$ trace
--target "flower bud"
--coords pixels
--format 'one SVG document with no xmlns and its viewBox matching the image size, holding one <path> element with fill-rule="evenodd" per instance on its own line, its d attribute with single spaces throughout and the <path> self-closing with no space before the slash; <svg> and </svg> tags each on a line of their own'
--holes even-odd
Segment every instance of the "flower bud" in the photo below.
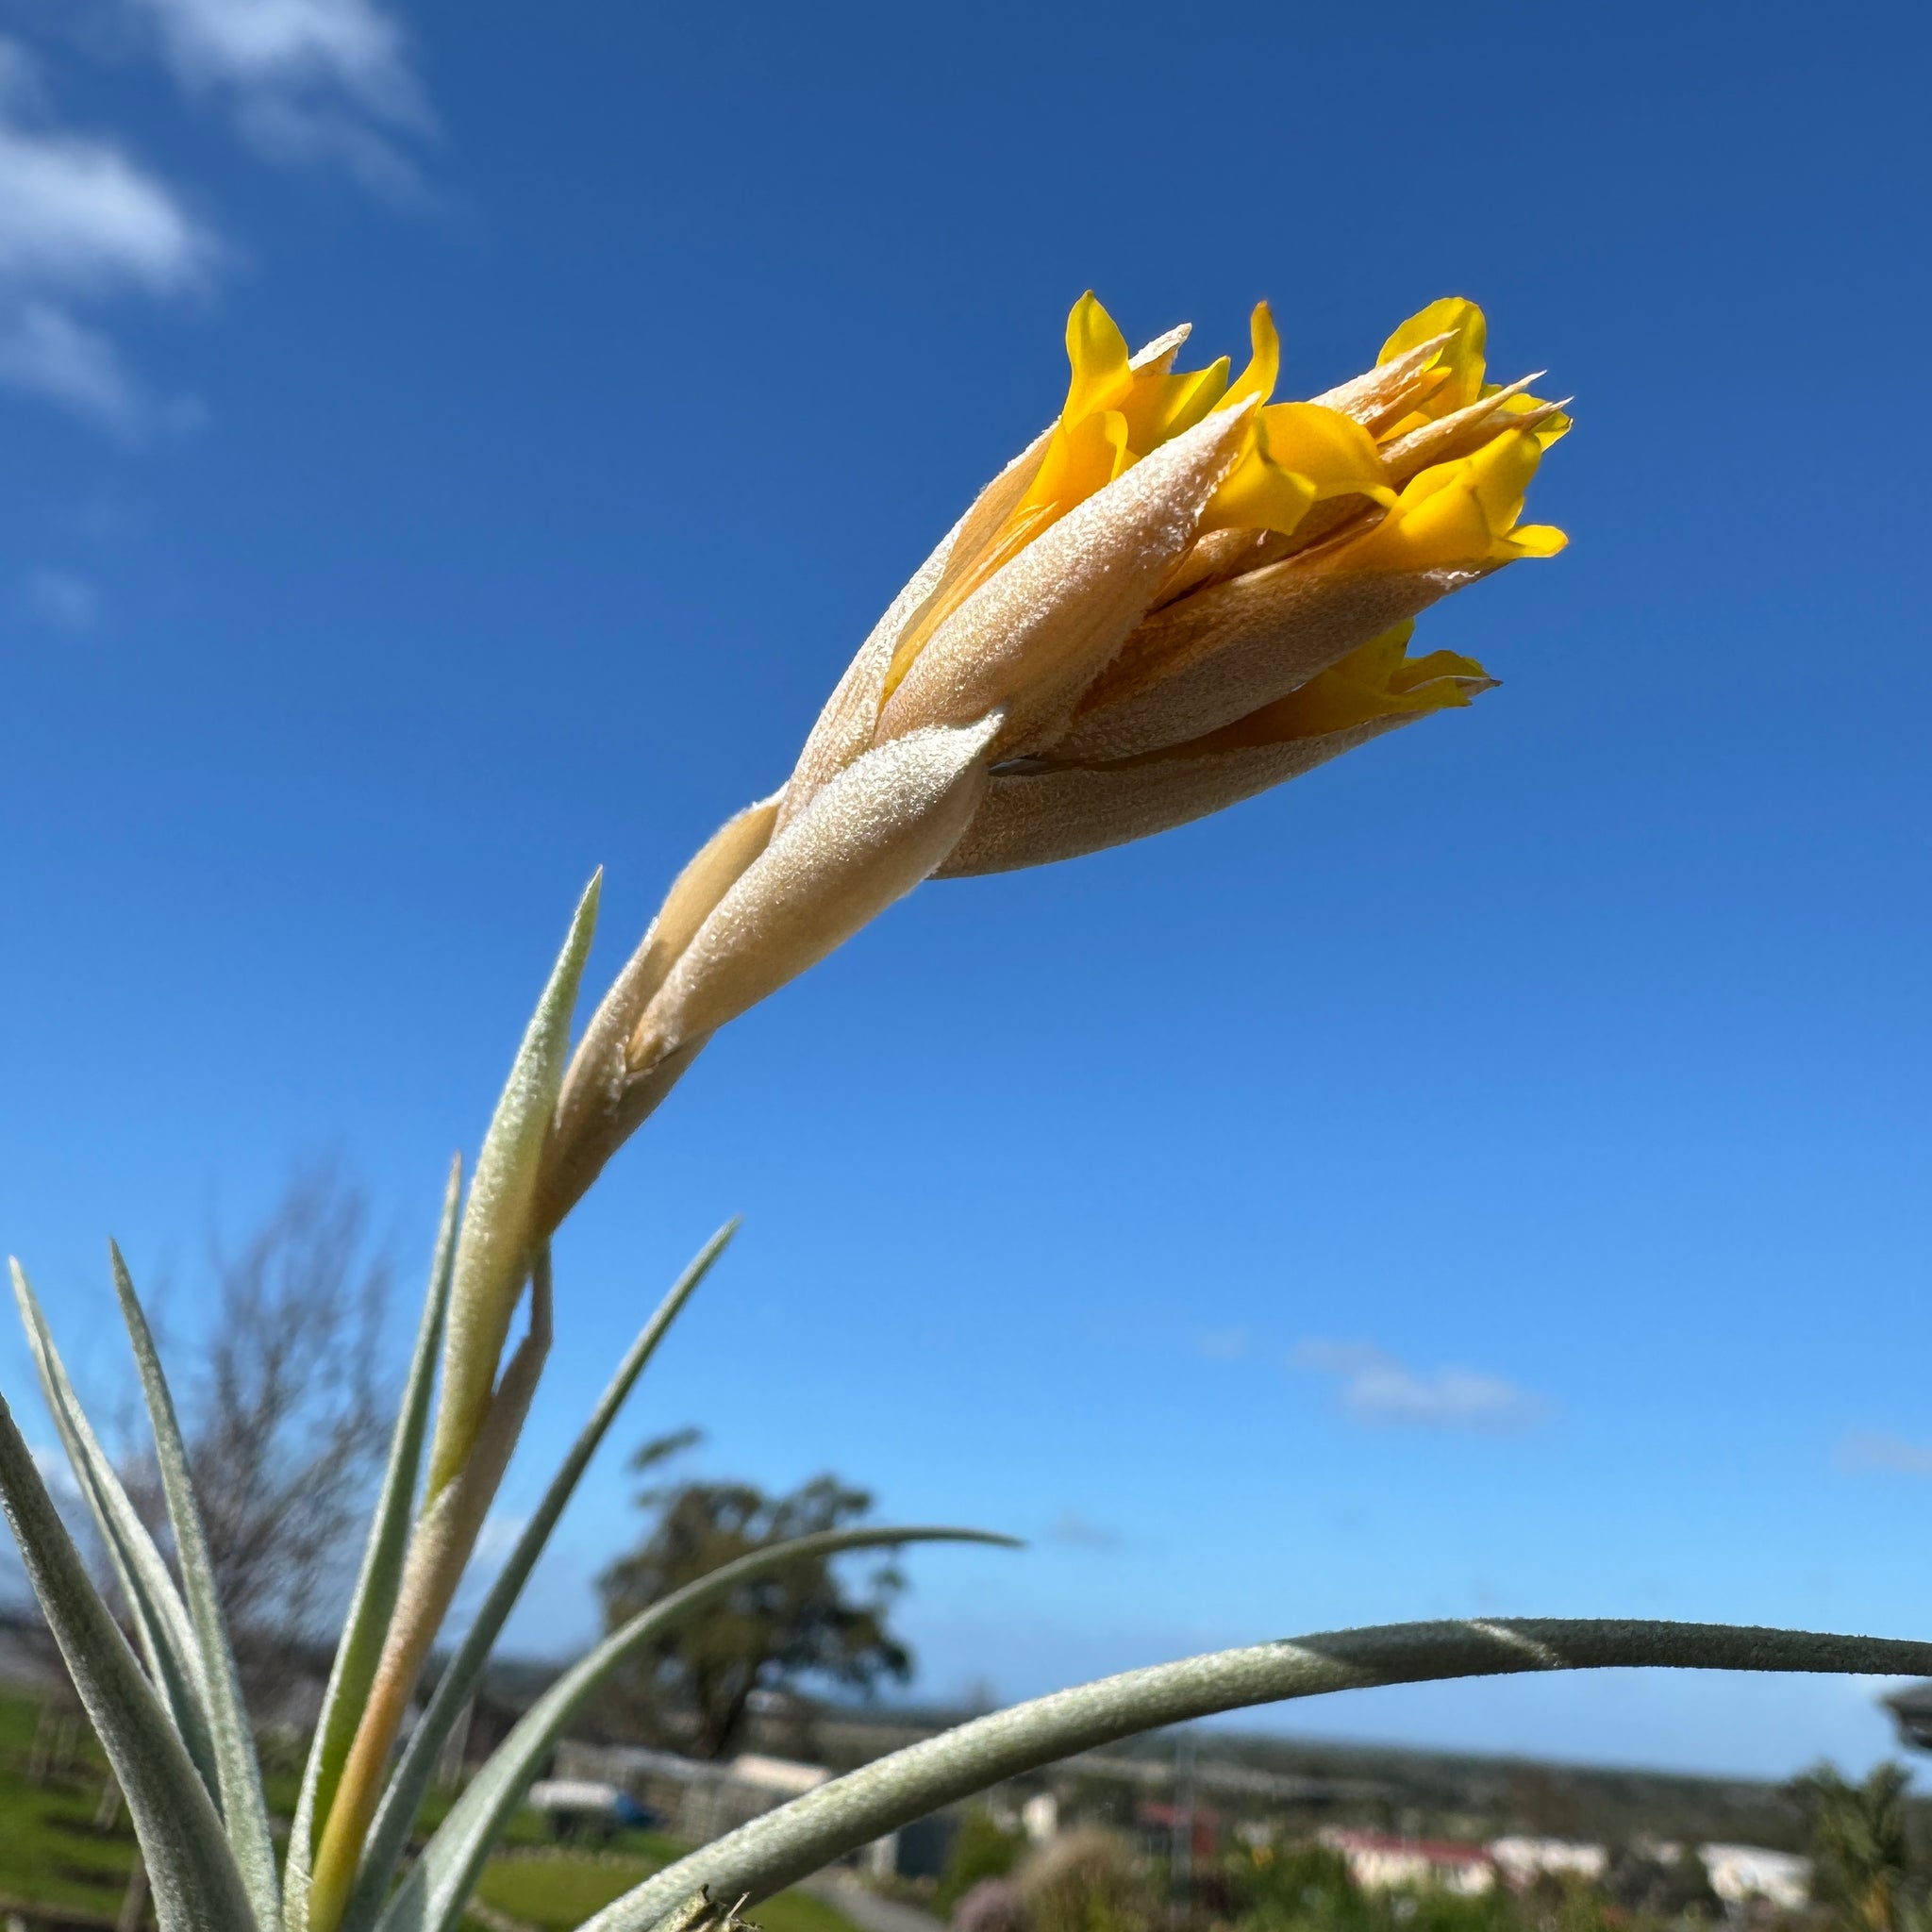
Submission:
<svg viewBox="0 0 1932 1932">
<path fill-rule="evenodd" d="M 1444 653 L 1407 657 L 1414 618 L 1430 605 L 1520 558 L 1553 556 L 1563 534 L 1520 522 L 1525 491 L 1545 449 L 1571 426 L 1561 406 L 1486 382 L 1483 313 L 1460 297 L 1431 304 L 1388 339 L 1374 369 L 1307 402 L 1274 403 L 1281 349 L 1266 304 L 1254 310 L 1247 367 L 1174 368 L 1187 330 L 1176 329 L 1135 355 L 1091 293 L 1068 320 L 1069 389 L 1059 417 L 994 479 L 894 600 L 825 704 L 783 790 L 730 823 L 691 864 L 591 1024 L 569 1074 L 547 1149 L 536 1219 L 546 1234 L 717 1029 L 831 951 L 919 881 L 1045 863 L 1158 832 L 1256 794 L 1433 711 L 1462 706 L 1493 683 L 1474 661 Z"/>
</svg>

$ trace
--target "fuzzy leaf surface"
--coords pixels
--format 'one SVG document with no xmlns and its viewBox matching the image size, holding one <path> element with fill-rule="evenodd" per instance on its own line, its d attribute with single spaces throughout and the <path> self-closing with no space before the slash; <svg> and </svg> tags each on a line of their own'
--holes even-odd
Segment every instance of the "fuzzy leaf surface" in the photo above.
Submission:
<svg viewBox="0 0 1932 1932">
<path fill-rule="evenodd" d="M 471 1782 L 407 1875 L 378 1922 L 378 1932 L 448 1932 L 458 1924 L 491 1849 L 557 1740 L 598 1684 L 633 1651 L 744 1581 L 800 1559 L 861 1549 L 933 1541 L 977 1542 L 1012 1546 L 1011 1540 L 983 1532 L 936 1527 L 851 1529 L 815 1534 L 748 1554 L 666 1597 L 634 1618 L 593 1648 L 533 1706 Z M 693 1887 L 687 1886 L 672 1903 L 678 1904 Z"/>
<path fill-rule="evenodd" d="M 178 1421 L 152 1336 L 119 1249 L 109 1243 L 115 1287 L 132 1345 L 155 1441 L 160 1479 L 201 1661 L 201 1676 L 217 1774 L 217 1797 L 229 1843 L 261 1932 L 280 1932 L 280 1892 L 258 1757 L 224 1618 Z"/>
<path fill-rule="evenodd" d="M 261 1932 L 214 1805 L 161 1705 L 87 1573 L 5 1402 L 0 1400 L 0 1503 L 21 1552 L 27 1574 L 93 1728 L 116 1774 L 142 1845 L 161 1932 Z"/>
<path fill-rule="evenodd" d="M 16 1260 L 11 1268 L 14 1290 L 45 1398 L 77 1483 L 94 1519 L 126 1605 L 150 1675 L 211 1798 L 218 1789 L 213 1745 L 208 1727 L 198 1645 L 190 1617 L 164 1560 L 85 1416 L 28 1278 Z"/>
<path fill-rule="evenodd" d="M 737 1231 L 735 1220 L 714 1235 L 679 1277 L 629 1349 L 525 1529 L 406 1744 L 370 1831 L 352 1896 L 342 1921 L 342 1932 L 356 1932 L 374 1923 L 388 1894 L 442 1749 L 468 1701 L 498 1636 L 583 1473 L 660 1341 Z"/>
<path fill-rule="evenodd" d="M 1328 1633 L 1223 1651 L 1115 1675 L 997 1712 L 897 1752 L 812 1790 L 667 1866 L 588 1921 L 579 1932 L 648 1932 L 705 1886 L 716 1896 L 762 1898 L 908 1822 L 1008 1777 L 1139 1732 L 1232 1709 L 1355 1688 L 1537 1671 L 1657 1666 L 1732 1670 L 1922 1675 L 1932 1670 L 1932 1643 L 1725 1625 L 1593 1620 L 1487 1620 L 1408 1624 Z"/>
<path fill-rule="evenodd" d="M 452 1296 L 444 1341 L 442 1390 L 431 1448 L 427 1490 L 430 1502 L 458 1475 L 487 1416 L 515 1307 L 533 1258 L 532 1214 L 543 1147 L 563 1079 L 579 982 L 595 926 L 602 874 L 593 877 L 578 904 L 564 943 L 524 1036 L 478 1155 L 458 1240 Z"/>
<path fill-rule="evenodd" d="M 284 1916 L 289 1932 L 306 1932 L 313 1845 L 328 1810 L 381 1655 L 400 1586 L 451 1283 L 461 1180 L 460 1156 L 452 1164 L 424 1308 L 392 1437 L 384 1480 L 307 1763 L 291 1840 L 283 1892 Z"/>
</svg>

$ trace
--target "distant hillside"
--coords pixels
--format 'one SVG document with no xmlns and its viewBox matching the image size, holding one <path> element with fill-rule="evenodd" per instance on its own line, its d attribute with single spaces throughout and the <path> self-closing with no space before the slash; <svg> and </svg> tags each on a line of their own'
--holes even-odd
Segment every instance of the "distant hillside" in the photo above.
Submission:
<svg viewBox="0 0 1932 1932">
<path fill-rule="evenodd" d="M 1332 1741 L 1214 1727 L 1192 1733 L 1202 1798 L 1232 1815 L 1255 1812 L 1309 1824 L 1366 1824 L 1420 1835 L 1483 1839 L 1509 1831 L 1581 1840 L 1620 1847 L 1643 1838 L 1688 1842 L 1741 1841 L 1779 1849 L 1804 1849 L 1804 1821 L 1779 1784 L 1738 1778 L 1557 1764 L 1530 1759 Z M 822 1710 L 802 1728 L 820 1757 L 841 1768 L 868 1760 L 957 1722 L 966 1713 L 903 1708 Z M 1117 1777 L 1138 1771 L 1137 1783 L 1166 1783 L 1178 1735 L 1165 1731 L 1126 1742 L 1059 1768 L 1062 1775 Z M 804 1742 L 799 1721 L 773 1724 L 769 1747 Z M 1932 1800 L 1913 1802 L 1923 1834 L 1932 1839 Z"/>
<path fill-rule="evenodd" d="M 1512 1831 L 1621 1846 L 1643 1838 L 1687 1842 L 1737 1841 L 1792 1851 L 1804 1848 L 1804 1822 L 1778 1784 L 1743 1779 L 1555 1764 L 1537 1760 L 1342 1742 L 1212 1727 L 1191 1732 L 1200 1798 L 1230 1817 L 1259 1816 L 1289 1824 L 1363 1824 L 1417 1835 L 1483 1839 Z M 753 1723 L 753 1748 L 849 1770 L 979 1713 L 912 1707 L 834 1707 L 774 1696 Z M 1168 1785 L 1180 1734 L 1163 1731 L 1077 1758 L 1026 1782 L 1115 1789 L 1124 1817 L 1140 1795 L 1158 1794 Z M 58 1679 L 58 1662 L 35 1612 L 0 1606 L 0 1676 L 38 1689 Z M 486 1694 L 508 1722 L 555 1675 L 558 1666 L 508 1658 L 492 1665 Z M 1932 1800 L 1913 1800 L 1915 1837 L 1932 1849 Z M 594 1707 L 580 1730 L 610 1741 L 624 1740 L 598 1724 Z"/>
<path fill-rule="evenodd" d="M 1535 1760 L 1217 1731 L 1197 1738 L 1200 1756 L 1279 1774 L 1383 1787 L 1378 1802 L 1343 1802 L 1339 1808 L 1407 1831 L 1452 1837 L 1488 1837 L 1502 1832 L 1524 1832 L 1622 1846 L 1642 1837 L 1693 1842 L 1740 1841 L 1799 1851 L 1806 1841 L 1803 1819 L 1779 1784 L 1744 1779 L 1555 1764 Z M 1131 1756 L 1173 1755 L 1173 1740 L 1149 1738 L 1120 1748 Z"/>
</svg>

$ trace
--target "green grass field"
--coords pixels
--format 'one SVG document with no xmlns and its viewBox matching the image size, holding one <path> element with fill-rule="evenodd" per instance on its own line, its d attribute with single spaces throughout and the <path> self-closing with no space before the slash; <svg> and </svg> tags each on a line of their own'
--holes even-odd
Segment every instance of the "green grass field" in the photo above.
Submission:
<svg viewBox="0 0 1932 1932">
<path fill-rule="evenodd" d="M 664 1841 L 660 1856 L 608 1855 L 600 1859 L 558 1851 L 496 1860 L 489 1867 L 478 1889 L 479 1899 L 499 1911 L 548 1932 L 567 1932 L 676 1856 L 676 1848 Z M 766 1932 L 853 1932 L 848 1921 L 832 1907 L 795 1890 L 778 1895 L 757 1907 L 756 1922 Z"/>
<path fill-rule="evenodd" d="M 39 1781 L 28 1776 L 42 1708 L 30 1698 L 0 1690 L 0 1901 L 64 1907 L 112 1919 L 125 1896 L 137 1847 L 124 1810 L 105 1830 L 96 1824 L 106 1774 L 105 1761 L 83 1722 L 77 1725 L 71 1760 Z M 492 1861 L 484 1874 L 477 1895 L 494 1909 L 548 1932 L 568 1932 L 624 1891 L 677 1857 L 683 1847 L 658 1833 L 621 1832 L 602 1854 L 549 1846 L 545 1822 L 528 1809 L 516 1816 L 506 1840 L 519 1854 Z M 841 1913 L 795 1890 L 760 1906 L 756 1918 L 766 1932 L 854 1932 Z M 266 1781 L 271 1808 L 284 1819 L 292 1810 L 298 1779 L 283 1772 Z M 425 1824 L 433 1827 L 449 1807 L 446 1793 L 425 1806 Z"/>
<path fill-rule="evenodd" d="M 106 1832 L 94 1826 L 105 1775 L 104 1763 L 91 1735 L 81 1724 L 73 1762 L 38 1784 L 27 1775 L 41 1714 L 39 1705 L 25 1698 L 0 1694 L 0 1897 L 108 1915 L 119 1909 L 135 1857 L 134 1838 L 124 1815 Z"/>
</svg>

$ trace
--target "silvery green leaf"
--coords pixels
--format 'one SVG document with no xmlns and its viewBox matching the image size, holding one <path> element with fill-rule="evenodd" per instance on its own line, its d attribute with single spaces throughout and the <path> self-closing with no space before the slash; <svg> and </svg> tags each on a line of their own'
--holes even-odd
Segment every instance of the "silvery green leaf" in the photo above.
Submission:
<svg viewBox="0 0 1932 1932">
<path fill-rule="evenodd" d="M 498 1636 L 587 1465 L 668 1329 L 737 1231 L 736 1220 L 716 1233 L 684 1271 L 629 1349 L 522 1534 L 449 1665 L 439 1677 L 433 1696 L 404 1748 L 370 1831 L 341 1932 L 357 1932 L 374 1921 L 388 1894 L 441 1752 L 470 1697 Z"/>
<path fill-rule="evenodd" d="M 16 1259 L 11 1265 L 13 1288 L 48 1407 L 80 1490 L 101 1534 L 152 1678 L 211 1797 L 217 1790 L 217 1774 L 207 1715 L 200 1656 L 192 1623 L 165 1562 L 93 1432 L 72 1386 L 41 1307 L 23 1268 Z"/>
<path fill-rule="evenodd" d="M 288 1932 L 306 1932 L 314 1840 L 325 1818 L 376 1669 L 398 1595 L 434 1383 L 436 1359 L 448 1302 L 461 1181 L 460 1156 L 452 1164 L 418 1335 L 394 1428 L 385 1475 L 305 1770 L 284 1874 L 283 1907 Z"/>
<path fill-rule="evenodd" d="M 600 1682 L 632 1652 L 746 1580 L 806 1557 L 920 1541 L 960 1541 L 1011 1545 L 1011 1540 L 976 1531 L 918 1527 L 857 1529 L 813 1534 L 748 1554 L 677 1591 L 632 1619 L 589 1652 L 533 1706 L 470 1783 L 405 1878 L 377 1923 L 378 1932 L 448 1932 L 457 1924 L 491 1849 L 558 1737 Z M 672 1903 L 676 1905 L 695 1887 L 687 1886 Z"/>
<path fill-rule="evenodd" d="M 256 1918 L 264 1932 L 280 1932 L 280 1897 L 274 1852 L 256 1749 L 223 1616 L 181 1431 L 153 1339 L 119 1249 L 109 1243 L 116 1291 L 131 1341 L 156 1444 L 158 1471 L 201 1661 L 201 1679 L 217 1774 L 217 1794 L 224 1824 Z"/>
<path fill-rule="evenodd" d="M 1722 1625 L 1587 1620 L 1500 1620 L 1409 1624 L 1330 1633 L 1227 1650 L 1108 1677 L 975 1720 L 830 1781 L 667 1866 L 585 1923 L 578 1932 L 648 1932 L 705 1886 L 717 1896 L 762 1898 L 901 1825 L 1006 1778 L 1144 1730 L 1241 1707 L 1354 1688 L 1525 1672 L 1613 1667 L 1657 1667 L 1923 1675 L 1932 1671 L 1932 1643 Z"/>
<path fill-rule="evenodd" d="M 444 1341 L 442 1386 L 427 1475 L 427 1494 L 432 1501 L 460 1469 L 489 1407 L 510 1324 L 533 1256 L 532 1210 L 542 1150 L 565 1071 L 572 1016 L 595 923 L 602 874 L 591 879 L 576 908 L 565 943 L 530 1021 L 480 1149 L 458 1240 L 454 1283 Z"/>
<path fill-rule="evenodd" d="M 261 1932 L 211 1799 L 134 1656 L 91 1580 L 4 1401 L 0 1401 L 0 1503 L 21 1552 L 27 1574 L 85 1708 L 120 1784 L 142 1848 L 161 1932 Z"/>
</svg>

